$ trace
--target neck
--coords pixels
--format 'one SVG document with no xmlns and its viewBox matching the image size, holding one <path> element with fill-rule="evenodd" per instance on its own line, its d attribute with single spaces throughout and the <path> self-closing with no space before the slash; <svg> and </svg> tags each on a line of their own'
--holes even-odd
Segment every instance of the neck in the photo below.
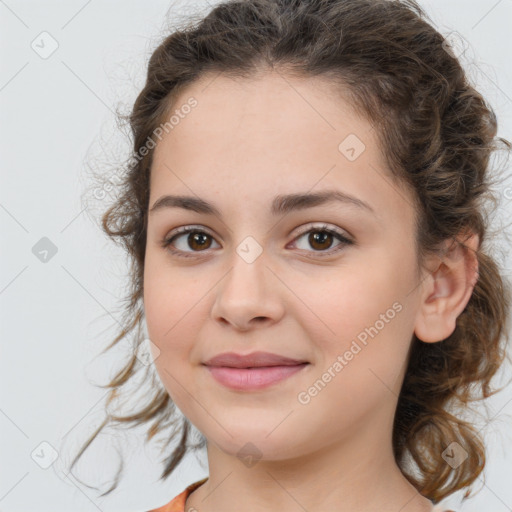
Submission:
<svg viewBox="0 0 512 512">
<path fill-rule="evenodd" d="M 394 460 L 390 439 L 375 438 L 375 427 L 367 432 L 358 431 L 356 436 L 345 439 L 335 445 L 326 445 L 312 453 L 284 460 L 257 460 L 244 462 L 232 454 L 222 450 L 215 444 L 208 442 L 209 479 L 188 497 L 185 510 L 196 510 L 200 512 L 231 512 L 249 509 L 255 512 L 304 512 L 318 512 L 328 510 L 347 512 L 355 510 L 367 512 L 380 512 L 387 510 L 406 512 L 431 512 L 433 507 L 430 501 L 418 493 L 401 472 Z"/>
</svg>

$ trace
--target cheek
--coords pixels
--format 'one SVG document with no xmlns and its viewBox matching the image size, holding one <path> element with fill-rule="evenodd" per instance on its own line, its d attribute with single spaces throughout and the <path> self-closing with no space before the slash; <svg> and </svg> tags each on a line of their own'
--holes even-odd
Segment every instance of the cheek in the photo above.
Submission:
<svg viewBox="0 0 512 512">
<path fill-rule="evenodd" d="M 200 306 L 197 302 L 197 297 L 181 292 L 181 285 L 186 286 L 182 277 L 181 281 L 169 271 L 155 265 L 151 265 L 151 261 L 146 261 L 146 267 L 144 277 L 144 309 L 148 335 L 152 343 L 158 347 L 158 354 L 154 361 L 155 368 L 163 385 L 172 399 L 180 408 L 185 406 L 190 397 L 184 390 L 190 389 L 189 376 L 186 369 L 190 363 L 191 339 L 194 335 L 197 324 L 197 313 Z"/>
<path fill-rule="evenodd" d="M 375 378 L 368 369 L 373 369 L 388 382 L 400 370 L 407 353 L 413 330 L 411 315 L 406 300 L 407 291 L 411 286 L 410 278 L 411 274 L 405 265 L 394 265 L 391 258 L 387 260 L 380 259 L 374 260 L 372 265 L 365 261 L 341 271 L 330 279 L 323 279 L 321 286 L 313 288 L 310 285 L 306 303 L 312 313 L 307 315 L 309 325 L 303 324 L 309 332 L 311 338 L 316 341 L 320 355 L 322 368 L 329 368 L 341 354 L 347 362 L 346 368 L 357 367 L 357 372 L 350 376 L 350 381 L 361 383 Z M 302 287 L 306 287 L 306 282 L 302 282 Z M 308 279 L 309 284 L 316 281 Z"/>
<path fill-rule="evenodd" d="M 194 291 L 199 284 L 191 282 L 189 270 L 172 269 L 164 255 L 157 251 L 147 250 L 144 273 L 144 310 L 149 333 L 160 343 L 167 343 L 166 340 L 174 336 L 174 332 L 180 327 L 180 319 L 194 314 L 193 308 L 197 305 L 200 294 Z"/>
<path fill-rule="evenodd" d="M 159 349 L 158 357 L 154 360 L 155 366 L 163 382 L 167 380 L 164 368 L 172 374 L 175 370 L 173 363 L 179 363 L 183 358 L 183 352 L 185 345 L 185 338 L 181 335 L 184 328 L 190 328 L 187 324 L 188 319 L 186 313 L 190 308 L 187 303 L 186 295 L 180 292 L 180 283 L 176 281 L 161 262 L 156 262 L 154 257 L 150 256 L 146 258 L 144 274 L 144 309 L 146 326 L 149 338 Z"/>
<path fill-rule="evenodd" d="M 323 327 L 322 338 L 331 333 L 333 339 L 349 339 L 356 336 L 366 328 L 378 321 L 382 314 L 395 317 L 393 303 L 404 302 L 399 291 L 400 286 L 388 269 L 374 269 L 351 267 L 332 274 L 327 279 L 323 275 L 317 280 L 312 277 L 307 277 L 300 286 L 300 294 L 318 324 Z"/>
<path fill-rule="evenodd" d="M 167 388 L 176 386 L 165 371 L 177 376 L 180 381 L 187 378 L 186 367 L 196 362 L 193 340 L 197 338 L 202 325 L 208 321 L 208 292 L 213 284 L 193 275 L 193 268 L 172 268 L 160 254 L 154 255 L 149 254 L 146 260 L 146 265 L 144 273 L 144 305 L 145 317 L 149 338 L 159 349 L 159 355 L 155 360 L 155 366 Z"/>
<path fill-rule="evenodd" d="M 411 326 L 403 301 L 398 301 L 396 293 L 391 290 L 392 280 L 388 279 L 362 281 L 352 276 L 344 280 L 344 286 L 331 284 L 331 290 L 324 289 L 325 295 L 310 297 L 312 306 L 323 322 L 311 316 L 311 325 L 319 326 L 317 332 L 310 328 L 307 335 L 314 336 L 318 358 L 315 371 L 301 389 L 301 403 L 311 400 L 302 410 L 308 415 L 321 417 L 328 411 L 333 420 L 332 427 L 322 427 L 322 435 L 337 435 L 338 430 L 363 428 L 366 417 L 382 407 L 388 408 L 400 392 L 400 376 L 405 367 L 409 344 Z"/>
</svg>

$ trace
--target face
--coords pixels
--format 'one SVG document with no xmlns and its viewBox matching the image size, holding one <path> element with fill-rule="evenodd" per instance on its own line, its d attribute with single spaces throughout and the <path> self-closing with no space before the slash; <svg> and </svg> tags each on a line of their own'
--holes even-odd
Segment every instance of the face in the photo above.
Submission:
<svg viewBox="0 0 512 512">
<path fill-rule="evenodd" d="M 155 366 L 173 401 L 206 438 L 227 453 L 237 454 L 244 446 L 257 452 L 264 459 L 279 460 L 304 455 L 373 428 L 376 436 L 388 436 L 414 329 L 418 282 L 414 242 L 414 211 L 410 195 L 392 183 L 371 125 L 353 111 L 349 102 L 319 79 L 285 79 L 276 73 L 238 82 L 224 76 L 208 76 L 184 90 L 172 108 L 185 112 L 156 145 L 151 173 L 149 210 L 164 196 L 188 196 L 205 201 L 217 210 L 215 214 L 190 209 L 191 202 L 178 206 L 164 201 L 149 214 L 144 277 L 144 306 L 149 337 L 156 348 Z M 223 352 L 249 353 L 265 351 L 308 363 L 286 378 L 257 389 L 237 389 L 219 382 L 204 362 Z M 313 194 L 333 192 L 353 199 L 295 203 L 282 197 L 293 194 Z M 192 232 L 176 233 L 187 226 Z"/>
</svg>

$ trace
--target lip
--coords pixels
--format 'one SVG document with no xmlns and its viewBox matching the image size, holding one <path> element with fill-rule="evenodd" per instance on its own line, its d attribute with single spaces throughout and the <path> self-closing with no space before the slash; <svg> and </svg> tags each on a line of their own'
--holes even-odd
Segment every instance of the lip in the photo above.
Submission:
<svg viewBox="0 0 512 512">
<path fill-rule="evenodd" d="M 246 368 L 251 368 L 277 366 L 295 366 L 303 363 L 307 363 L 309 361 L 294 359 L 276 354 L 267 352 L 258 351 L 243 355 L 232 352 L 227 352 L 219 354 L 204 363 L 206 366 L 213 367 Z"/>
<path fill-rule="evenodd" d="M 246 368 L 239 368 L 216 366 L 206 366 L 212 376 L 216 381 L 225 386 L 235 390 L 257 390 L 265 388 L 277 383 L 290 377 L 309 365 L 309 363 L 301 363 L 301 364 L 277 366 Z"/>
<path fill-rule="evenodd" d="M 254 390 L 263 389 L 286 379 L 308 366 L 309 362 L 266 352 L 255 352 L 245 355 L 230 352 L 220 354 L 210 359 L 204 364 L 214 379 L 225 386 L 237 390 Z"/>
</svg>

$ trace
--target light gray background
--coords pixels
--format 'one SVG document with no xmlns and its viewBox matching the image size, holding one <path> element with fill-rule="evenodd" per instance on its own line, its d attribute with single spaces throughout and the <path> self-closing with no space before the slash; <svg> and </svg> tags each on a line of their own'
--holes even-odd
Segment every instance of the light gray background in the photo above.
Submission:
<svg viewBox="0 0 512 512">
<path fill-rule="evenodd" d="M 207 465 L 189 456 L 167 483 L 159 483 L 158 448 L 143 445 L 143 429 L 124 433 L 107 431 L 91 448 L 79 470 L 82 480 L 95 486 L 114 476 L 118 461 L 116 446 L 125 448 L 125 477 L 114 494 L 98 499 L 95 491 L 66 476 L 65 461 L 70 460 L 69 449 L 75 449 L 101 420 L 106 391 L 91 384 L 105 384 L 129 349 L 127 344 L 100 357 L 99 352 L 112 340 L 120 317 L 119 303 L 126 269 L 124 254 L 106 239 L 90 218 L 107 205 L 100 199 L 90 202 L 86 211 L 80 197 L 88 183 L 88 162 L 112 161 L 117 155 L 124 156 L 124 140 L 117 137 L 113 111 L 120 103 L 129 106 L 144 83 L 147 59 L 161 38 L 164 18 L 172 4 L 167 1 L 83 1 L 52 2 L 0 0 L 0 45 L 1 171 L 0 216 L 2 243 L 0 274 L 1 330 L 0 445 L 0 511 L 141 511 L 164 504 L 190 483 L 207 475 Z M 463 56 L 471 77 L 497 112 L 500 135 L 512 140 L 512 38 L 510 32 L 512 0 L 421 0 L 443 34 L 457 30 L 471 45 Z M 477 496 L 459 506 L 460 492 L 445 503 L 463 512 L 503 512 L 512 509 L 512 386 L 487 402 L 492 424 L 483 428 L 489 451 L 485 485 Z M 58 252 L 44 264 L 31 251 L 42 237 L 50 238 Z M 30 455 L 44 459 L 52 451 L 41 442 L 49 443 L 60 455 L 48 469 L 42 469 Z M 43 59 L 30 45 L 39 45 L 40 53 L 51 49 L 49 36 L 39 35 L 46 30 L 59 45 L 54 53 Z M 503 188 L 505 219 L 512 213 L 512 188 Z M 170 12 L 186 12 L 199 3 L 181 1 Z M 503 263 L 512 269 L 510 258 Z"/>
</svg>

